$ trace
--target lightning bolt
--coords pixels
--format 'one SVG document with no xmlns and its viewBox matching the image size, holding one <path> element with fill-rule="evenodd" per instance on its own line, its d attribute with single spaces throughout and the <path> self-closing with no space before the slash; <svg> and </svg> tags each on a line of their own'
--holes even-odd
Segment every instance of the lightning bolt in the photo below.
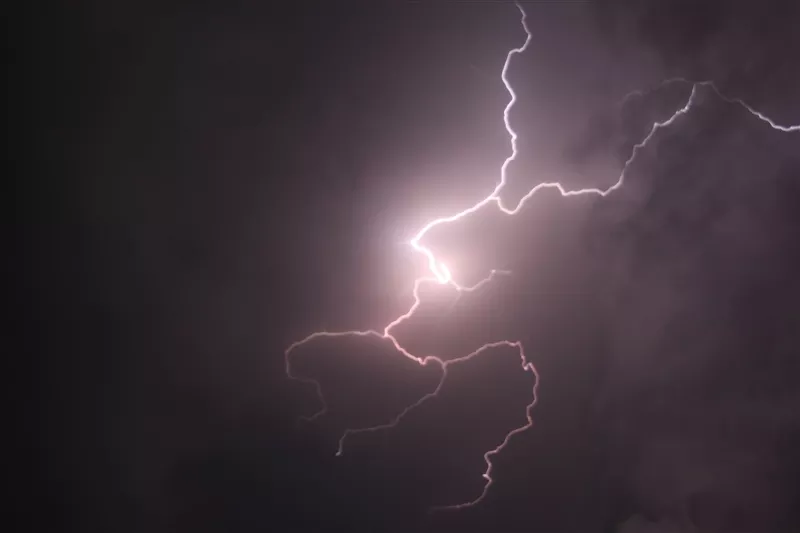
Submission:
<svg viewBox="0 0 800 533">
<path fill-rule="evenodd" d="M 373 337 L 390 341 L 399 353 L 423 366 L 436 363 L 441 369 L 440 379 L 435 389 L 404 409 L 387 423 L 370 427 L 346 429 L 339 439 L 336 455 L 342 456 L 346 439 L 355 434 L 387 430 L 395 427 L 411 412 L 439 394 L 446 380 L 450 366 L 467 361 L 490 349 L 502 346 L 510 347 L 518 351 L 523 370 L 531 373 L 533 377 L 532 401 L 526 406 L 526 423 L 508 433 L 499 445 L 484 454 L 486 469 L 482 475 L 486 482 L 480 495 L 472 501 L 454 505 L 434 507 L 433 509 L 459 509 L 477 504 L 484 499 L 494 480 L 491 475 L 493 466 L 491 458 L 502 451 L 513 437 L 533 426 L 532 411 L 538 400 L 539 376 L 532 362 L 528 361 L 521 342 L 505 340 L 485 344 L 475 351 L 462 357 L 446 361 L 434 356 L 419 357 L 406 350 L 392 334 L 393 329 L 414 315 L 421 302 L 419 291 L 423 284 L 451 285 L 459 295 L 476 290 L 498 275 L 509 275 L 508 271 L 493 270 L 489 276 L 472 286 L 462 286 L 456 282 L 447 266 L 437 259 L 433 250 L 422 244 L 423 237 L 435 227 L 457 221 L 492 203 L 505 214 L 514 215 L 520 211 L 528 200 L 542 189 L 556 189 L 562 196 L 595 195 L 604 197 L 623 186 L 627 172 L 637 155 L 650 141 L 659 130 L 670 126 L 690 111 L 695 102 L 698 88 L 707 86 L 726 102 L 741 106 L 754 116 L 776 130 L 784 132 L 799 132 L 800 125 L 783 126 L 754 109 L 742 100 L 724 95 L 712 81 L 693 81 L 683 78 L 671 78 L 658 86 L 675 83 L 691 84 L 692 89 L 686 103 L 663 122 L 655 122 L 644 139 L 635 145 L 616 182 L 604 189 L 592 188 L 569 190 L 557 182 L 538 183 L 512 209 L 504 205 L 499 195 L 507 181 L 507 168 L 517 155 L 517 134 L 509 124 L 509 115 L 517 97 L 507 78 L 507 73 L 513 56 L 524 53 L 533 38 L 526 22 L 527 16 L 521 5 L 517 4 L 526 38 L 522 45 L 509 51 L 502 70 L 501 78 L 511 98 L 503 111 L 503 120 L 510 137 L 511 153 L 501 165 L 500 180 L 491 193 L 475 204 L 453 215 L 435 219 L 426 224 L 409 242 L 414 250 L 425 257 L 432 276 L 419 278 L 414 283 L 412 292 L 414 301 L 409 310 L 392 321 L 381 331 L 374 330 L 337 332 L 319 331 L 291 344 L 285 352 L 286 375 L 292 379 L 311 384 L 315 387 L 322 406 L 318 412 L 303 419 L 313 421 L 327 413 L 327 406 L 319 382 L 314 379 L 293 375 L 291 369 L 291 354 L 296 348 L 315 339 L 346 337 Z M 632 96 L 643 95 L 644 91 L 633 91 L 623 99 L 623 103 Z"/>
</svg>

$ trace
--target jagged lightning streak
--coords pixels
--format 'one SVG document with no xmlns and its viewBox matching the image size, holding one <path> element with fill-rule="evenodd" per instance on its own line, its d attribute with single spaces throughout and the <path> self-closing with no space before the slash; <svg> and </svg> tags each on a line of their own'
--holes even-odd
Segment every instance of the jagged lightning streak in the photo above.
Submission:
<svg viewBox="0 0 800 533">
<path fill-rule="evenodd" d="M 726 95 L 718 88 L 714 82 L 710 80 L 700 81 L 694 81 L 681 77 L 675 77 L 662 81 L 657 88 L 662 88 L 668 85 L 679 83 L 689 84 L 695 87 L 699 86 L 708 87 L 720 98 L 726 102 L 732 104 L 739 105 L 745 109 L 751 114 L 774 129 L 785 133 L 800 131 L 800 124 L 785 126 L 778 124 L 768 117 L 755 109 L 739 98 L 733 98 Z M 621 103 L 623 104 L 634 96 L 641 96 L 650 91 L 634 90 L 627 94 L 623 99 Z"/>
<path fill-rule="evenodd" d="M 291 353 L 298 347 L 314 339 L 352 336 L 367 337 L 389 340 L 398 352 L 421 365 L 438 364 L 442 370 L 436 388 L 403 410 L 387 423 L 370 427 L 346 429 L 339 440 L 336 455 L 342 455 L 346 438 L 358 433 L 373 432 L 393 428 L 409 413 L 438 395 L 446 379 L 449 366 L 469 360 L 487 350 L 503 346 L 511 347 L 518 351 L 523 369 L 533 375 L 532 401 L 526 407 L 526 423 L 508 433 L 499 445 L 483 454 L 487 467 L 482 476 L 486 481 L 480 495 L 472 501 L 456 505 L 435 507 L 434 509 L 458 509 L 474 505 L 483 500 L 493 482 L 491 458 L 503 450 L 513 436 L 533 426 L 532 410 L 538 401 L 539 376 L 533 364 L 527 359 L 521 342 L 505 340 L 485 344 L 466 356 L 446 361 L 434 356 L 417 357 L 405 349 L 391 333 L 394 328 L 412 316 L 421 303 L 419 288 L 426 283 L 450 285 L 458 291 L 458 295 L 476 290 L 500 274 L 511 274 L 506 271 L 492 271 L 488 277 L 473 286 L 465 287 L 456 282 L 447 266 L 437 260 L 433 251 L 420 242 L 433 227 L 459 220 L 493 202 L 499 210 L 508 215 L 514 215 L 520 211 L 527 201 L 541 189 L 556 189 L 562 196 L 595 195 L 604 197 L 623 186 L 627 172 L 640 150 L 645 147 L 659 130 L 670 126 L 680 117 L 688 113 L 695 102 L 698 87 L 709 87 L 726 102 L 739 105 L 776 130 L 784 132 L 799 132 L 800 125 L 781 126 L 740 99 L 727 97 L 710 81 L 692 81 L 681 78 L 668 79 L 660 85 L 678 82 L 691 84 L 692 88 L 686 103 L 663 122 L 655 122 L 644 139 L 635 145 L 616 182 L 606 189 L 592 188 L 569 190 L 556 181 L 537 184 L 512 209 L 504 206 L 499 194 L 506 183 L 507 168 L 517 155 L 517 134 L 510 125 L 509 114 L 517 97 L 506 76 L 512 57 L 525 51 L 533 38 L 526 22 L 526 14 L 521 5 L 516 4 L 521 16 L 521 24 L 527 37 L 522 45 L 509 51 L 502 70 L 501 79 L 511 97 L 503 112 L 503 120 L 510 137 L 511 153 L 501 166 L 500 181 L 489 195 L 472 206 L 451 216 L 434 219 L 423 227 L 409 242 L 414 250 L 425 257 L 432 276 L 415 280 L 412 292 L 414 301 L 409 310 L 388 324 L 381 333 L 377 330 L 333 332 L 316 332 L 290 345 L 285 353 L 286 374 L 289 378 L 312 384 L 316 389 L 323 408 L 305 420 L 313 421 L 327 412 L 327 406 L 319 382 L 313 379 L 293 375 L 291 371 Z M 641 90 L 627 94 L 623 102 L 635 94 L 643 95 Z"/>
</svg>

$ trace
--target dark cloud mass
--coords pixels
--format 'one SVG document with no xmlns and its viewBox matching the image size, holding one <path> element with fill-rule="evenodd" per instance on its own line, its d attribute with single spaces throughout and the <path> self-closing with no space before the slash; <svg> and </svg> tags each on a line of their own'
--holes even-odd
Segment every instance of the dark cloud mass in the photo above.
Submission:
<svg viewBox="0 0 800 533">
<path fill-rule="evenodd" d="M 463 220 L 434 227 L 423 240 L 465 285 L 502 270 L 474 293 L 424 284 L 416 313 L 392 331 L 411 352 L 453 361 L 494 340 L 521 341 L 540 378 L 532 426 L 491 459 L 493 485 L 476 507 L 432 513 L 429 507 L 475 500 L 484 489 L 485 453 L 526 420 L 535 377 L 507 345 L 449 367 L 439 395 L 403 415 L 394 429 L 348 434 L 341 457 L 334 457 L 344 430 L 390 423 L 440 383 L 441 367 L 417 365 L 377 335 L 317 338 L 293 350 L 288 379 L 283 350 L 314 331 L 382 330 L 413 303 L 412 286 L 428 267 L 407 243 L 427 221 L 469 207 L 492 190 L 511 148 L 502 118 L 509 96 L 499 76 L 508 51 L 526 39 L 516 7 L 506 2 L 414 2 L 271 6 L 266 3 L 82 3 L 43 10 L 25 48 L 27 129 L 33 132 L 35 176 L 18 196 L 25 221 L 21 307 L 31 319 L 23 345 L 42 354 L 35 391 L 37 454 L 32 519 L 45 529 L 126 533 L 299 531 L 784 532 L 800 530 L 800 349 L 800 132 L 779 132 L 732 99 L 740 99 L 784 125 L 800 123 L 800 3 L 786 0 L 758 2 L 609 0 L 598 2 L 526 2 L 530 47 L 511 61 L 507 76 L 518 97 L 508 117 L 519 143 L 500 199 L 512 207 L 539 182 L 606 189 L 616 182 L 638 143 L 693 96 L 691 110 L 657 132 L 629 164 L 623 187 L 608 196 L 563 197 L 554 189 L 541 190 L 513 217 L 487 205 Z M 310 378 L 318 380 L 328 409 L 312 421 L 300 419 L 323 408 Z"/>
</svg>

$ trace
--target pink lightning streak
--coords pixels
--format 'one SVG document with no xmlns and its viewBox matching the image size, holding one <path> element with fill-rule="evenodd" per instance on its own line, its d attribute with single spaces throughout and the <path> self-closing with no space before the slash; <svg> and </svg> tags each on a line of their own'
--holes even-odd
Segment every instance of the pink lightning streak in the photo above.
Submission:
<svg viewBox="0 0 800 533">
<path fill-rule="evenodd" d="M 533 38 L 526 22 L 526 14 L 521 5 L 516 4 L 521 16 L 521 24 L 526 34 L 524 44 L 508 52 L 501 74 L 504 85 L 511 97 L 503 112 L 505 128 L 509 134 L 512 151 L 502 164 L 499 182 L 490 194 L 475 204 L 453 215 L 431 220 L 409 241 L 414 250 L 425 257 L 432 276 L 416 279 L 412 292 L 414 301 L 409 310 L 391 322 L 381 331 L 374 330 L 337 332 L 319 331 L 291 344 L 285 352 L 286 375 L 292 379 L 314 385 L 322 405 L 321 410 L 304 420 L 312 421 L 327 413 L 327 406 L 319 382 L 314 379 L 293 375 L 291 371 L 291 351 L 314 339 L 345 337 L 370 337 L 389 340 L 399 353 L 423 366 L 433 363 L 441 368 L 440 378 L 435 389 L 404 409 L 387 423 L 370 427 L 346 429 L 338 441 L 337 456 L 342 455 L 347 437 L 355 434 L 380 431 L 396 427 L 406 415 L 438 395 L 446 380 L 449 366 L 472 359 L 487 350 L 503 346 L 518 350 L 522 368 L 533 375 L 532 401 L 526 406 L 526 423 L 510 431 L 498 446 L 484 453 L 486 469 L 482 475 L 486 482 L 480 495 L 472 501 L 454 505 L 436 507 L 433 509 L 458 509 L 474 505 L 483 500 L 494 481 L 491 475 L 493 466 L 491 458 L 505 448 L 513 436 L 533 426 L 532 410 L 537 403 L 540 378 L 532 362 L 528 361 L 521 342 L 504 340 L 488 343 L 462 357 L 445 361 L 435 356 L 419 357 L 407 351 L 391 333 L 394 328 L 413 316 L 421 302 L 419 288 L 426 283 L 453 286 L 459 294 L 474 291 L 490 281 L 497 275 L 509 275 L 508 271 L 493 270 L 487 278 L 472 286 L 462 286 L 455 281 L 446 265 L 437 260 L 434 251 L 420 243 L 424 236 L 436 226 L 457 221 L 493 202 L 499 210 L 508 215 L 514 215 L 520 211 L 528 200 L 542 189 L 556 189 L 562 196 L 593 195 L 604 197 L 623 186 L 627 171 L 641 149 L 645 147 L 659 130 L 670 126 L 680 117 L 688 113 L 695 102 L 698 87 L 708 87 L 726 102 L 739 105 L 774 129 L 783 132 L 800 132 L 800 125 L 781 126 L 740 99 L 725 96 L 712 81 L 692 81 L 682 78 L 675 78 L 664 81 L 660 86 L 678 82 L 692 84 L 692 89 L 686 103 L 663 122 L 655 122 L 644 139 L 635 145 L 616 182 L 606 189 L 592 188 L 569 190 L 558 182 L 539 183 L 520 199 L 513 209 L 504 206 L 499 194 L 506 183 L 508 165 L 517 157 L 517 135 L 509 123 L 509 113 L 516 100 L 516 95 L 507 78 L 507 73 L 512 57 L 525 51 Z M 642 91 L 635 91 L 626 95 L 625 100 L 636 94 L 642 95 Z"/>
</svg>

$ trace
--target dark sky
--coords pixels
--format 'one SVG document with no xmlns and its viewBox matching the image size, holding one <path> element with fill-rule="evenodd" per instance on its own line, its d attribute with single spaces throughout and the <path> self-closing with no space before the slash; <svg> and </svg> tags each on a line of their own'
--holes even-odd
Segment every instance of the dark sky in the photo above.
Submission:
<svg viewBox="0 0 800 533">
<path fill-rule="evenodd" d="M 385 423 L 437 385 L 437 369 L 416 365 L 376 338 L 317 339 L 293 353 L 296 373 L 319 379 L 331 412 L 310 425 L 297 420 L 321 407 L 312 387 L 285 377 L 284 349 L 315 330 L 381 329 L 411 306 L 413 281 L 427 270 L 407 242 L 428 221 L 471 205 L 493 190 L 511 146 L 502 118 L 509 96 L 499 76 L 508 52 L 526 39 L 517 8 L 509 2 L 170 2 L 88 1 L 41 8 L 17 48 L 23 141 L 30 141 L 24 166 L 33 171 L 17 197 L 24 235 L 18 293 L 26 321 L 19 356 L 38 355 L 31 422 L 37 455 L 31 523 L 59 530 L 118 533 L 310 531 L 528 531 L 532 532 L 789 531 L 800 529 L 800 281 L 800 132 L 781 133 L 707 87 L 699 87 L 691 111 L 654 136 L 629 167 L 625 186 L 608 197 L 564 197 L 543 189 L 513 218 L 490 209 L 431 233 L 429 241 L 463 282 L 477 282 L 493 269 L 511 270 L 477 292 L 456 296 L 451 287 L 427 288 L 419 311 L 397 334 L 416 353 L 455 359 L 492 340 L 519 340 L 541 376 L 533 426 L 494 458 L 494 484 L 479 506 L 430 514 L 429 507 L 474 500 L 483 488 L 484 454 L 524 421 L 533 381 L 510 348 L 499 348 L 451 368 L 440 397 L 415 411 L 393 430 L 354 436 L 336 458 L 337 441 L 344 429 Z M 566 188 L 607 187 L 616 181 L 635 144 L 686 102 L 693 85 L 660 82 L 673 77 L 713 81 L 723 95 L 741 99 L 781 124 L 800 124 L 800 8 L 796 2 L 525 2 L 531 43 L 507 71 L 518 98 L 509 118 L 520 140 L 501 199 L 512 206 L 538 182 L 560 181 Z"/>
</svg>

